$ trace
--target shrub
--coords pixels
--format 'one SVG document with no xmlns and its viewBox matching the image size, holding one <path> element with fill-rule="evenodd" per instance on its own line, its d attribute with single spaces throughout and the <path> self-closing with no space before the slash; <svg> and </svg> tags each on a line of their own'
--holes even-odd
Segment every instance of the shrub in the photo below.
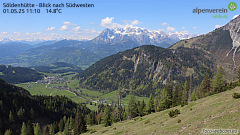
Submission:
<svg viewBox="0 0 240 135">
<path fill-rule="evenodd" d="M 181 119 L 178 119 L 178 123 L 181 123 Z"/>
<path fill-rule="evenodd" d="M 176 109 L 175 110 L 171 110 L 168 114 L 169 114 L 169 117 L 176 117 L 179 113 L 180 115 L 180 110 Z"/>
<path fill-rule="evenodd" d="M 150 121 L 151 120 L 146 120 L 144 123 L 144 124 L 148 124 Z"/>
<path fill-rule="evenodd" d="M 233 95 L 233 98 L 237 99 L 240 98 L 240 93 L 233 93 L 232 97 Z"/>
</svg>

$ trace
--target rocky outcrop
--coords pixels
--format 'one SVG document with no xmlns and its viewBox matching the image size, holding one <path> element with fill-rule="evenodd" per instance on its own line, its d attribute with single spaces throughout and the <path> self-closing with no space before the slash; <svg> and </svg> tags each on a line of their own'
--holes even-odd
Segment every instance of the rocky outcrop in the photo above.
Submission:
<svg viewBox="0 0 240 135">
<path fill-rule="evenodd" d="M 233 44 L 232 49 L 225 55 L 228 56 L 233 50 L 233 54 L 232 59 L 234 63 L 234 66 L 237 67 L 235 58 L 237 50 L 238 51 L 239 51 L 238 49 L 240 46 L 240 26 L 239 28 L 240 24 L 240 16 L 237 17 L 229 22 L 225 27 L 224 25 L 224 30 L 229 30 L 230 34 L 231 37 L 233 41 L 232 46 Z"/>
</svg>

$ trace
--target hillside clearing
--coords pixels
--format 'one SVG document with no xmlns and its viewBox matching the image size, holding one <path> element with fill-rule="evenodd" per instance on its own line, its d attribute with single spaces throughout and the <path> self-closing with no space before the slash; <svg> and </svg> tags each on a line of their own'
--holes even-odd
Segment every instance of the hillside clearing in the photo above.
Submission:
<svg viewBox="0 0 240 135">
<path fill-rule="evenodd" d="M 179 135 L 194 134 L 202 134 L 202 129 L 236 129 L 240 132 L 240 99 L 234 99 L 232 96 L 233 93 L 236 92 L 240 93 L 240 87 L 235 88 L 235 89 L 217 94 L 189 103 L 189 105 L 182 107 L 179 106 L 166 110 L 141 117 L 135 118 L 133 120 L 129 120 L 113 124 L 113 125 L 108 127 L 104 127 L 101 125 L 92 126 L 88 127 L 89 131 L 85 134 L 95 134 L 118 135 L 122 134 L 123 135 L 127 134 L 130 135 L 135 134 L 133 135 L 160 134 L 174 134 Z M 181 114 L 174 118 L 170 118 L 168 115 L 168 112 L 173 109 L 180 109 Z M 178 122 L 180 118 L 181 122 L 179 124 Z"/>
</svg>

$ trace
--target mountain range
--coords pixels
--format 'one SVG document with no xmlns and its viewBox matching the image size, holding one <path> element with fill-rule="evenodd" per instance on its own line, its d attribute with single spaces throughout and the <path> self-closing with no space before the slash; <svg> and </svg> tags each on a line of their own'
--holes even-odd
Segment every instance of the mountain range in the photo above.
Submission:
<svg viewBox="0 0 240 135">
<path fill-rule="evenodd" d="M 136 43 L 137 46 L 143 45 L 150 44 L 162 47 L 168 47 L 174 43 L 181 40 L 191 38 L 197 36 L 194 34 L 190 34 L 178 32 L 173 33 L 171 32 L 164 32 L 160 30 L 148 30 L 144 28 L 136 27 L 121 27 L 123 28 L 116 27 L 118 28 L 108 29 L 108 28 L 103 31 L 100 35 L 92 40 L 90 41 L 96 44 L 110 44 L 117 43 L 121 42 L 125 40 L 130 40 Z"/>
<path fill-rule="evenodd" d="M 33 46 L 23 43 L 13 42 L 9 42 L 11 43 L 1 44 L 0 45 L 0 59 L 4 59 L 8 57 L 12 57 L 17 56 L 28 50 L 33 47 Z"/>
<path fill-rule="evenodd" d="M 134 27 L 128 27 L 122 28 L 105 29 L 100 35 L 93 39 L 85 42 L 74 40 L 48 41 L 32 45 L 29 45 L 27 41 L 18 42 L 14 42 L 14 44 L 22 44 L 26 45 L 23 47 L 16 53 L 12 56 L 9 54 L 13 54 L 15 47 L 8 46 L 8 54 L 2 52 L 2 55 L 6 56 L 0 59 L 0 64 L 19 66 L 37 66 L 48 65 L 55 62 L 65 62 L 83 67 L 87 67 L 93 63 L 103 58 L 117 53 L 123 51 L 136 47 L 147 44 L 151 44 L 163 47 L 167 47 L 176 42 L 183 39 L 190 38 L 196 36 L 189 34 L 176 32 L 174 33 L 168 32 L 164 32 L 160 30 L 148 30 L 144 28 Z M 10 39 L 6 39 L 1 43 L 13 44 Z"/>
<path fill-rule="evenodd" d="M 167 48 L 163 48 L 150 45 L 138 47 L 107 57 L 95 63 L 83 72 L 79 73 L 80 86 L 89 89 L 101 91 L 111 91 L 121 89 L 133 89 L 142 96 L 148 95 L 153 92 L 162 87 L 162 85 L 183 83 L 185 81 L 191 81 L 193 87 L 201 84 L 201 82 L 208 68 L 210 68 L 212 74 L 216 71 L 218 66 L 222 65 L 224 69 L 228 80 L 236 81 L 236 72 L 238 69 L 240 63 L 239 42 L 240 36 L 239 29 L 240 15 L 238 17 L 232 20 L 226 25 L 207 34 L 198 36 L 198 37 L 180 41 Z"/>
</svg>

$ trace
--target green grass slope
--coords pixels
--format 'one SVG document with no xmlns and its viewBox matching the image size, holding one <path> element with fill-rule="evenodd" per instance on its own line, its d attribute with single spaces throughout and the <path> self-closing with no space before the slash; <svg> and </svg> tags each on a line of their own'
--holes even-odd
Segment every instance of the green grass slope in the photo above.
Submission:
<svg viewBox="0 0 240 135">
<path fill-rule="evenodd" d="M 89 127 L 88 126 L 89 132 L 85 134 L 93 134 L 97 135 L 101 134 L 112 135 L 126 134 L 131 135 L 143 135 L 150 134 L 154 135 L 167 134 L 177 135 L 196 134 L 202 134 L 202 129 L 236 129 L 240 132 L 240 99 L 234 99 L 232 96 L 233 93 L 236 92 L 240 93 L 240 87 L 235 88 L 235 89 L 214 95 L 192 102 L 188 105 L 183 107 L 178 106 L 174 108 L 151 114 L 140 118 L 136 118 L 132 120 L 124 121 L 120 123 L 115 123 L 111 126 L 107 127 L 100 125 Z M 181 114 L 174 118 L 170 118 L 168 115 L 168 112 L 174 109 L 180 109 Z M 179 124 L 178 122 L 180 118 L 181 122 Z"/>
</svg>

